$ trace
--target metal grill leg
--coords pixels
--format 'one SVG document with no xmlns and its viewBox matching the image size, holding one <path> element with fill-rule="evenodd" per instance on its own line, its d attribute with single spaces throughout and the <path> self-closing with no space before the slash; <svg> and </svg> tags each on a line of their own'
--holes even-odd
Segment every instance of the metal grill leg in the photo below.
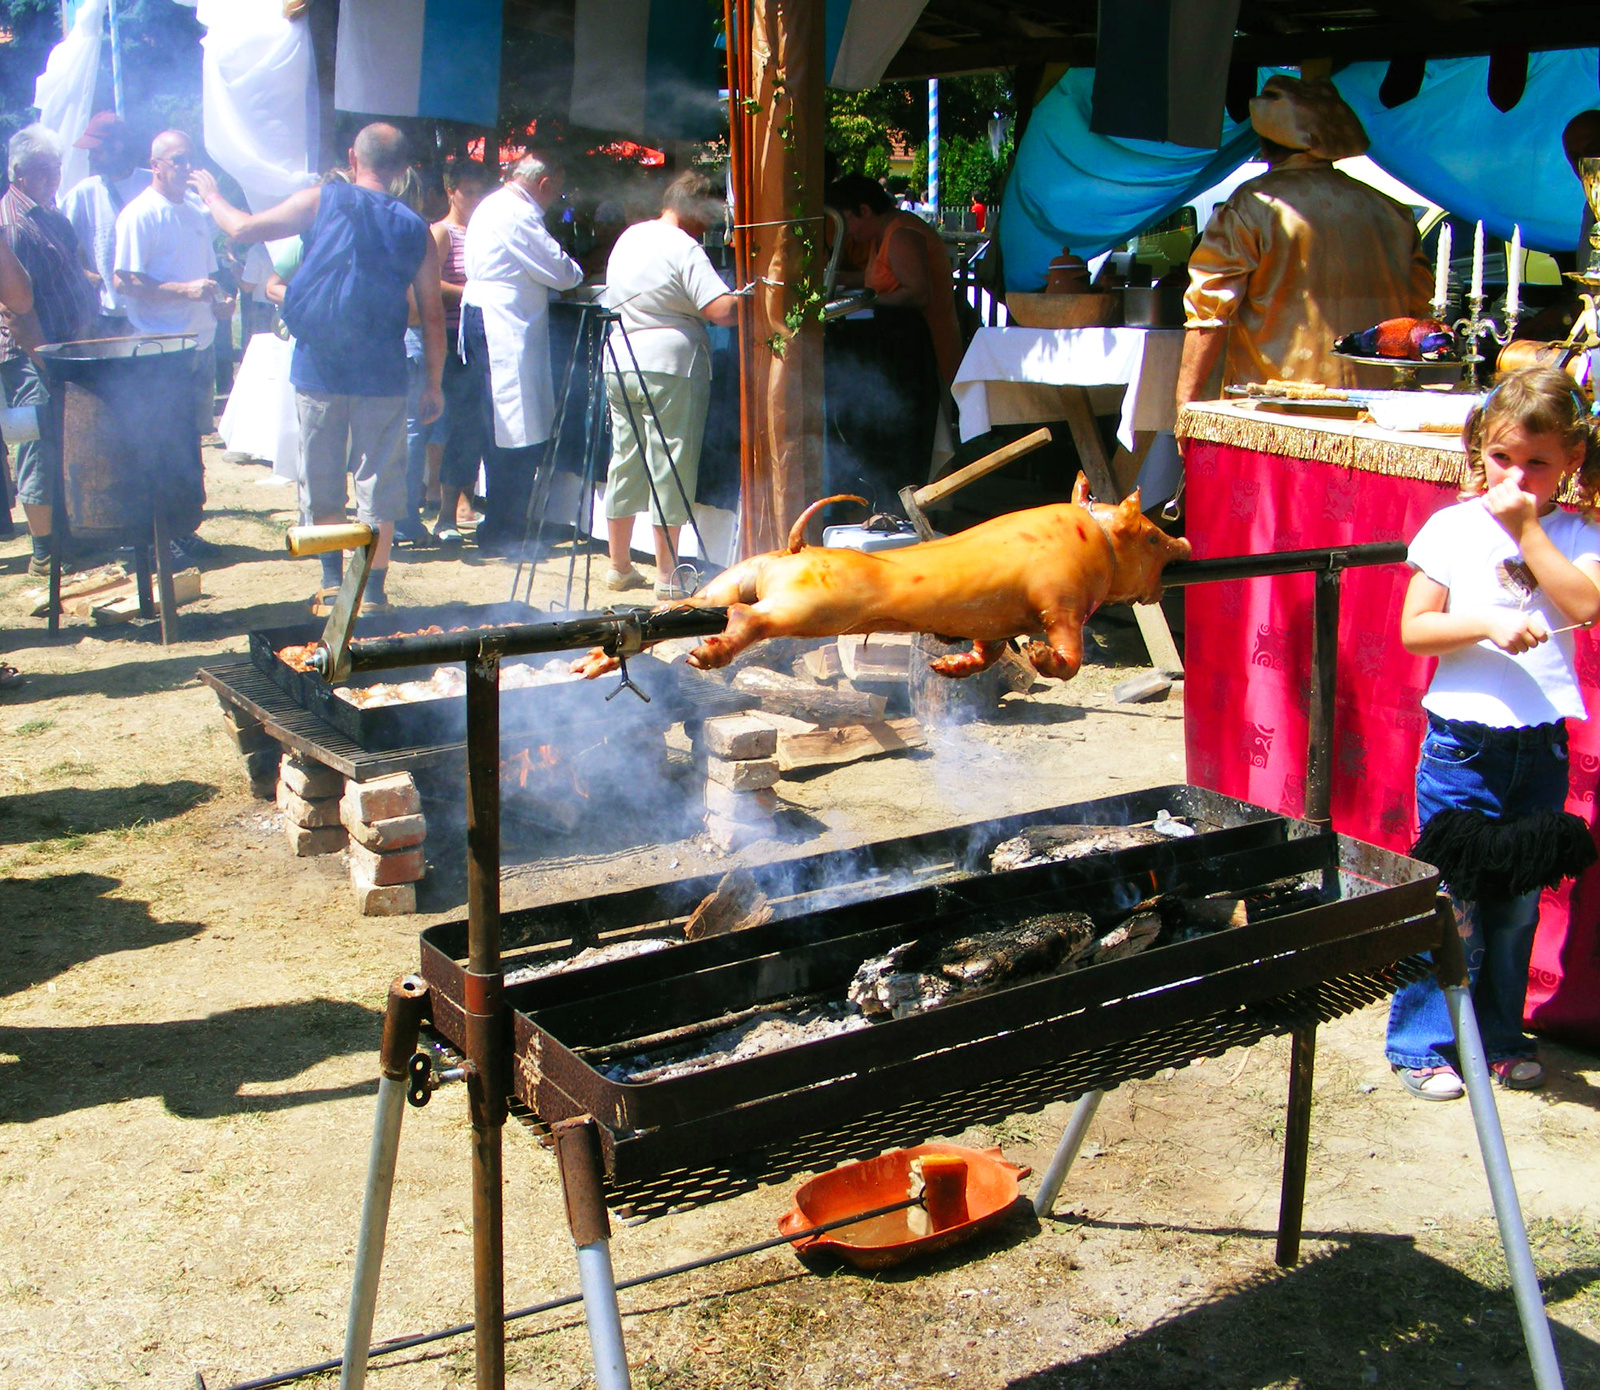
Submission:
<svg viewBox="0 0 1600 1390">
<path fill-rule="evenodd" d="M 341 1390 L 359 1390 L 364 1385 L 406 1094 L 406 1065 L 415 1047 L 428 992 L 421 978 L 409 975 L 392 984 L 385 1016 L 379 1089 L 346 1330 L 340 1382 Z"/>
<path fill-rule="evenodd" d="M 1302 1227 L 1308 1153 L 1316 1038 L 1315 1024 L 1308 1028 L 1295 1030 L 1292 1034 L 1292 1049 L 1276 1259 L 1278 1265 L 1288 1267 L 1297 1264 Z"/>
<path fill-rule="evenodd" d="M 1468 974 L 1462 944 L 1448 899 L 1439 898 L 1442 947 L 1434 952 L 1435 969 L 1443 989 L 1454 1033 L 1460 1067 L 1471 1110 L 1513 1288 L 1517 1309 L 1537 1390 L 1561 1390 L 1563 1381 L 1522 1215 L 1493 1092 L 1493 1086 L 1468 986 Z"/>
<path fill-rule="evenodd" d="M 1033 1203 L 1036 1216 L 1042 1218 L 1051 1212 L 1060 1188 L 1077 1155 L 1088 1132 L 1089 1126 L 1104 1096 L 1105 1091 L 1093 1090 L 1082 1094 L 1076 1102 L 1055 1152 L 1043 1175 Z"/>
<path fill-rule="evenodd" d="M 602 1173 L 598 1135 L 591 1119 L 560 1122 L 552 1127 L 568 1218 L 576 1252 L 585 1317 L 599 1390 L 629 1390 L 631 1385 L 622 1332 L 616 1286 L 609 1251 L 609 1216 L 601 1193 Z"/>
</svg>

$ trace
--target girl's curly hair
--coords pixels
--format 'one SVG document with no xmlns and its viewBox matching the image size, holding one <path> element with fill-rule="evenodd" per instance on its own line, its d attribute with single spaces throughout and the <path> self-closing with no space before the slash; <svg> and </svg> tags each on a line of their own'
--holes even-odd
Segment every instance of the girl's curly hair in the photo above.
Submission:
<svg viewBox="0 0 1600 1390">
<path fill-rule="evenodd" d="M 1482 449 L 1491 436 L 1507 425 L 1517 426 L 1529 434 L 1556 434 L 1567 449 L 1582 444 L 1584 453 L 1576 474 L 1576 504 L 1588 514 L 1600 510 L 1600 444 L 1588 404 L 1569 375 L 1549 367 L 1531 367 L 1501 374 L 1487 397 L 1469 413 L 1461 435 L 1467 455 L 1467 477 L 1460 495 L 1464 498 L 1480 495 L 1487 489 Z"/>
</svg>

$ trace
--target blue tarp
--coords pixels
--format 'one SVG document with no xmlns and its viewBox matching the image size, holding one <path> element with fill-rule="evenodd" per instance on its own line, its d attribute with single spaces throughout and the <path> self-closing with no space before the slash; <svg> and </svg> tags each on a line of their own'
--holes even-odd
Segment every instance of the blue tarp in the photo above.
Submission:
<svg viewBox="0 0 1600 1390">
<path fill-rule="evenodd" d="M 1354 64 L 1337 74 L 1334 82 L 1363 121 L 1372 143 L 1368 154 L 1381 168 L 1459 217 L 1484 221 L 1489 233 L 1509 239 L 1514 224 L 1521 225 L 1524 245 L 1541 250 L 1572 250 L 1577 243 L 1583 196 L 1561 152 L 1561 131 L 1577 112 L 1600 106 L 1599 52 L 1594 48 L 1531 55 L 1525 94 L 1509 114 L 1498 111 L 1487 98 L 1487 58 L 1429 61 L 1419 96 L 1388 111 L 1376 97 L 1388 67 L 1383 63 Z M 1249 126 L 1225 119 L 1221 148 L 1215 152 L 1093 135 L 1088 129 L 1092 69 L 1074 69 L 1041 101 L 1030 119 L 1003 200 L 1000 231 L 1008 289 L 1039 290 L 1050 260 L 1065 246 L 1086 257 L 1120 243 L 1220 180 L 1254 154 L 1257 141 Z"/>
</svg>

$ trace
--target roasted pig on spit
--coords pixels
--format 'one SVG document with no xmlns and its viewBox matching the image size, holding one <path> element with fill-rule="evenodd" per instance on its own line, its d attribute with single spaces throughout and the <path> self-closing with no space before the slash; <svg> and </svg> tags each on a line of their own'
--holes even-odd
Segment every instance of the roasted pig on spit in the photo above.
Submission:
<svg viewBox="0 0 1600 1390">
<path fill-rule="evenodd" d="M 1081 477 L 1072 502 L 1025 510 L 1000 517 L 948 537 L 898 549 L 869 552 L 802 545 L 806 523 L 820 507 L 853 497 L 834 497 L 812 504 L 793 525 L 786 550 L 755 556 L 718 575 L 682 605 L 728 608 L 727 627 L 692 650 L 688 663 L 702 669 L 724 666 L 752 643 L 772 637 L 819 637 L 878 632 L 922 632 L 974 643 L 971 651 L 941 657 L 930 664 L 937 673 L 954 678 L 977 674 L 998 660 L 1008 639 L 1029 636 L 1022 652 L 1041 675 L 1066 680 L 1075 676 L 1082 662 L 1082 624 L 1104 602 L 1156 602 L 1165 563 L 1190 556 L 1188 541 L 1167 536 L 1141 514 L 1137 490 L 1117 506 L 1091 502 Z M 617 668 L 616 659 L 597 647 L 572 668 L 590 678 Z"/>
</svg>

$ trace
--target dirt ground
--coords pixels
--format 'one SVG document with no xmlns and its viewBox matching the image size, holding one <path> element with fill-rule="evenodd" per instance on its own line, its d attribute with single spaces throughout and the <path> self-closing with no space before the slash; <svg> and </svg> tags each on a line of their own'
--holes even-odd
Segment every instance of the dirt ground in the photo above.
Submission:
<svg viewBox="0 0 1600 1390">
<path fill-rule="evenodd" d="M 0 544 L 0 654 L 28 675 L 0 700 L 0 1113 L 0 1385 L 22 1387 L 223 1386 L 338 1355 L 372 1114 L 380 1006 L 390 979 L 416 966 L 419 928 L 463 913 L 447 887 L 433 891 L 430 916 L 361 918 L 337 861 L 291 859 L 271 805 L 254 801 L 198 666 L 244 650 L 248 629 L 297 619 L 313 571 L 281 557 L 290 491 L 210 453 L 208 537 L 228 547 L 168 649 L 152 629 L 69 626 L 55 643 L 27 613 L 24 541 Z M 1054 1211 L 924 1265 L 876 1276 L 804 1265 L 783 1248 L 622 1294 L 635 1387 L 1150 1387 L 1521 1386 L 1531 1384 L 1467 1105 L 1418 1105 L 1403 1094 L 1383 1064 L 1381 1005 L 1320 1030 L 1303 1260 L 1291 1270 L 1272 1263 L 1288 1048 L 1278 1041 L 1124 1087 L 1109 1095 Z M 1115 707 L 1109 688 L 1130 670 L 1097 663 L 1072 683 L 1012 701 L 994 723 L 920 751 L 782 783 L 789 839 L 742 852 L 783 854 L 1183 780 L 1182 702 Z M 1549 1044 L 1550 1088 L 1498 1100 L 1569 1387 L 1600 1387 L 1600 1058 Z M 376 1333 L 381 1338 L 469 1321 L 472 1312 L 465 1098 L 455 1089 L 406 1116 Z M 508 907 L 699 872 L 730 862 L 690 839 L 632 845 L 603 835 L 554 840 L 507 871 Z M 514 1124 L 505 1141 L 509 1307 L 571 1293 L 577 1281 L 552 1158 Z M 767 1237 L 789 1202 L 790 1184 L 614 1232 L 613 1257 L 621 1278 Z M 593 1384 L 581 1318 L 570 1308 L 514 1322 L 507 1347 L 512 1384 L 553 1389 Z M 390 595 L 404 604 L 505 598 L 510 568 L 434 552 L 397 562 Z M 439 1390 L 472 1382 L 471 1340 L 460 1337 L 373 1364 L 377 1390 Z M 1060 1105 L 961 1137 L 1042 1169 L 1067 1113 Z M 436 882 L 452 882 L 448 841 L 433 847 Z M 1104 628 L 1105 656 L 1127 650 L 1123 635 Z"/>
</svg>

